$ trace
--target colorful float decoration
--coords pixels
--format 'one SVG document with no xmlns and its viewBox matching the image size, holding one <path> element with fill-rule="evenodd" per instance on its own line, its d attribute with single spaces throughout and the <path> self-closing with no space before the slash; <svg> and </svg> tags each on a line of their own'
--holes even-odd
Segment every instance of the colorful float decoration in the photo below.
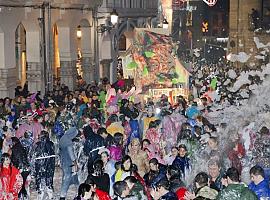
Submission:
<svg viewBox="0 0 270 200">
<path fill-rule="evenodd" d="M 136 87 L 140 88 L 144 94 L 153 94 L 152 90 L 155 89 L 162 89 L 162 90 L 170 88 L 180 88 L 187 89 L 188 87 L 189 76 L 190 74 L 180 62 L 176 55 L 174 46 L 171 37 L 167 35 L 157 33 L 147 29 L 134 29 L 134 37 L 132 37 L 131 45 L 127 51 L 126 55 L 123 59 L 123 69 L 125 78 L 134 78 L 134 83 Z M 179 92 L 173 92 L 175 94 Z"/>
</svg>

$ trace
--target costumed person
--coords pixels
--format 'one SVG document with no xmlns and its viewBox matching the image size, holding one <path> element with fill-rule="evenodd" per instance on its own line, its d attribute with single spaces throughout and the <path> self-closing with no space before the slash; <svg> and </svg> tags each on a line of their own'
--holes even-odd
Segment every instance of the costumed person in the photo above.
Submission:
<svg viewBox="0 0 270 200">
<path fill-rule="evenodd" d="M 102 162 L 103 160 L 103 164 L 104 172 L 108 174 L 110 179 L 110 196 L 113 196 L 113 183 L 112 178 L 116 171 L 115 167 L 115 163 L 114 161 L 110 159 L 110 151 L 108 149 L 104 148 L 99 150 L 99 154 L 101 157 Z"/>
<path fill-rule="evenodd" d="M 104 148 L 104 139 L 99 135 L 93 132 L 92 128 L 88 125 L 83 128 L 83 132 L 85 139 L 85 141 L 83 150 L 85 155 L 88 156 L 88 162 L 87 166 L 88 168 L 88 172 L 91 173 L 93 172 L 93 165 L 94 161 L 98 158 L 98 152 L 100 148 Z"/>
<path fill-rule="evenodd" d="M 33 136 L 32 138 L 32 133 L 28 131 L 25 132 L 23 137 L 19 138 L 21 143 L 25 150 L 27 154 L 28 159 L 30 155 L 29 155 L 32 150 L 34 143 Z"/>
<path fill-rule="evenodd" d="M 132 161 L 130 156 L 126 155 L 122 158 L 121 165 L 121 167 L 117 170 L 113 178 L 114 182 L 113 180 L 114 183 L 118 181 L 122 181 L 127 177 L 132 175 Z"/>
<path fill-rule="evenodd" d="M 149 141 L 151 141 L 151 143 L 148 148 L 147 147 L 149 153 L 148 154 L 149 159 L 156 158 L 160 161 L 158 162 L 162 162 L 161 155 L 162 154 L 160 145 L 161 137 L 160 133 L 159 132 L 159 128 L 161 121 L 159 120 L 154 120 L 156 121 L 152 121 L 149 123 L 149 127 L 145 134 L 145 138 Z"/>
<path fill-rule="evenodd" d="M 27 121 L 19 126 L 17 130 L 16 131 L 16 137 L 19 138 L 23 137 L 25 132 L 28 131 L 32 133 L 33 135 L 33 137 L 34 143 L 38 141 L 38 137 L 40 133 L 43 128 L 40 122 L 35 121 L 35 117 L 37 117 L 37 115 L 34 115 L 29 112 L 28 111 L 27 117 Z"/>
<path fill-rule="evenodd" d="M 27 198 L 29 195 L 28 187 L 29 185 L 27 182 L 27 178 L 30 172 L 30 165 L 28 159 L 26 150 L 24 148 L 17 137 L 12 137 L 12 144 L 13 144 L 11 148 L 12 153 L 11 156 L 11 161 L 14 167 L 15 167 L 19 170 L 20 170 L 21 175 L 23 178 L 23 183 L 21 191 L 19 193 L 19 198 Z"/>
<path fill-rule="evenodd" d="M 106 114 L 109 115 L 118 113 L 119 109 L 118 111 L 117 101 L 118 103 L 118 96 L 114 88 L 112 88 L 110 84 L 107 84 L 106 87 L 107 94 L 106 95 Z"/>
<path fill-rule="evenodd" d="M 145 134 L 149 127 L 150 123 L 158 119 L 155 117 L 154 104 L 153 102 L 148 102 L 148 103 L 145 108 L 145 111 L 143 119 L 143 135 L 145 138 Z"/>
<path fill-rule="evenodd" d="M 113 143 L 113 136 L 107 132 L 106 128 L 101 127 L 101 128 L 98 129 L 97 134 L 101 136 L 104 140 L 104 145 L 106 148 L 112 145 Z"/>
<path fill-rule="evenodd" d="M 18 200 L 18 194 L 23 184 L 23 179 L 19 171 L 16 167 L 12 166 L 11 161 L 9 154 L 5 153 L 3 153 L 1 158 L 0 177 L 0 199 L 3 200 Z"/>
<path fill-rule="evenodd" d="M 190 161 L 190 160 L 187 156 L 187 149 L 185 145 L 184 144 L 180 144 L 178 148 L 178 152 L 179 152 L 172 164 L 172 166 L 173 166 L 181 171 L 182 177 L 184 180 L 185 178 L 185 176 L 187 172 L 191 170 Z"/>
<path fill-rule="evenodd" d="M 130 119 L 129 121 L 130 127 L 131 129 L 130 134 L 127 139 L 127 145 L 129 145 L 130 141 L 134 138 L 141 138 L 140 130 L 139 125 L 139 123 L 137 119 L 139 116 L 139 111 L 136 107 L 132 101 L 129 101 L 127 108 L 124 114 L 126 116 Z"/>
<path fill-rule="evenodd" d="M 48 132 L 43 130 L 40 135 L 39 140 L 36 144 L 32 152 L 33 174 L 34 179 L 35 177 L 36 189 L 37 193 L 38 191 L 38 199 L 42 199 L 47 195 L 49 199 L 53 199 L 54 195 L 53 196 L 54 189 L 53 184 L 53 180 L 55 168 L 55 152 L 54 143 L 50 141 L 49 134 Z"/>
<path fill-rule="evenodd" d="M 113 143 L 109 148 L 108 146 L 109 153 L 110 151 L 110 156 L 111 160 L 115 161 L 113 162 L 121 161 L 124 148 L 123 147 L 123 142 L 124 138 L 123 134 L 117 132 L 117 134 L 116 132 L 113 138 Z"/>
<path fill-rule="evenodd" d="M 64 200 L 66 198 L 67 192 L 71 184 L 72 185 L 73 184 L 78 187 L 79 186 L 79 182 L 77 173 L 78 169 L 77 159 L 74 152 L 73 144 L 72 139 L 73 139 L 77 136 L 78 132 L 76 128 L 71 126 L 61 138 L 59 142 L 60 154 L 61 162 L 61 166 L 63 173 L 62 183 L 61 187 L 60 196 L 60 200 Z"/>
<path fill-rule="evenodd" d="M 180 133 L 182 124 L 186 121 L 186 118 L 183 113 L 184 107 L 183 109 L 182 104 L 181 104 L 174 106 L 174 109 L 172 115 L 171 113 L 171 118 L 174 124 L 174 128 L 176 133 L 178 134 Z"/>
<path fill-rule="evenodd" d="M 93 173 L 89 174 L 85 182 L 85 183 L 90 184 L 92 179 L 96 185 L 97 188 L 103 191 L 108 193 L 109 195 L 110 185 L 110 178 L 108 174 L 106 173 L 104 173 L 103 162 L 104 161 L 97 159 L 99 160 L 95 160 L 93 164 Z"/>
<path fill-rule="evenodd" d="M 242 165 L 241 158 L 243 158 L 245 155 L 245 150 L 243 146 L 240 142 L 236 142 L 234 145 L 233 149 L 229 151 L 228 156 L 228 157 L 231 162 L 231 166 L 236 168 L 240 174 L 241 175 L 243 167 Z"/>
<path fill-rule="evenodd" d="M 133 162 L 138 168 L 138 173 L 143 177 L 145 173 L 147 173 L 149 169 L 148 157 L 146 153 L 142 150 L 141 151 L 141 146 L 140 142 L 138 138 L 133 138 L 130 144 L 129 151 L 128 155 L 130 156 Z"/>
<path fill-rule="evenodd" d="M 175 131 L 174 123 L 173 122 L 171 116 L 172 112 L 172 108 L 169 102 L 168 101 L 167 96 L 165 99 L 164 98 L 161 102 L 162 110 L 161 108 L 161 112 L 162 120 L 161 118 L 162 134 L 162 140 L 165 144 L 165 151 L 168 152 L 169 152 L 172 147 L 176 145 L 177 139 L 177 135 L 178 135 Z"/>
</svg>

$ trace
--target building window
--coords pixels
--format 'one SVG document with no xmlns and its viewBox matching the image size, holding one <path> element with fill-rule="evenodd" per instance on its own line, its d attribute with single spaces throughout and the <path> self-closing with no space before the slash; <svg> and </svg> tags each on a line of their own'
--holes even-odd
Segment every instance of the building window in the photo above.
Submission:
<svg viewBox="0 0 270 200">
<path fill-rule="evenodd" d="M 126 45 L 126 39 L 125 35 L 122 35 L 119 40 L 119 51 L 126 51 L 126 47 L 127 43 Z"/>
</svg>

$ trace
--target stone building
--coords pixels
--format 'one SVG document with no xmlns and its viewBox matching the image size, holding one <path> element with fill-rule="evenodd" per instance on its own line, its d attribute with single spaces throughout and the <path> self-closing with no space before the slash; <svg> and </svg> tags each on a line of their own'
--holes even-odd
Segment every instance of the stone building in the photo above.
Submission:
<svg viewBox="0 0 270 200">
<path fill-rule="evenodd" d="M 230 0 L 229 25 L 229 38 L 228 51 L 234 53 L 245 52 L 252 55 L 249 61 L 254 63 L 254 55 L 257 55 L 260 50 L 256 48 L 256 45 L 254 41 L 254 37 L 258 37 L 263 44 L 267 44 L 270 40 L 270 35 L 268 31 L 270 30 L 270 0 Z M 257 15 L 255 22 L 253 17 Z"/>
<path fill-rule="evenodd" d="M 119 48 L 119 43 L 124 43 L 125 37 L 123 37 L 125 31 L 129 31 L 136 27 L 148 27 L 155 26 L 158 7 L 158 0 L 48 0 L 44 1 L 40 0 L 11 0 L 13 1 L 0 0 L 0 97 L 14 97 L 14 88 L 19 85 L 23 86 L 27 81 L 29 92 L 41 91 L 42 93 L 52 88 L 53 81 L 58 79 L 65 84 L 71 89 L 75 88 L 77 75 L 81 75 L 87 83 L 98 80 L 106 75 L 112 83 L 116 78 L 116 73 L 117 59 Z M 110 21 L 110 14 L 115 8 L 119 15 L 119 20 L 117 24 L 113 26 Z"/>
</svg>

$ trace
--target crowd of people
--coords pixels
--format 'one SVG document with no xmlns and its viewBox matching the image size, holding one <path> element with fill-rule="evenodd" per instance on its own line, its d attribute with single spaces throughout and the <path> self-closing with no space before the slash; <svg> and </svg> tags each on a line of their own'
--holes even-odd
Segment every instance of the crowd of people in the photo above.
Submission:
<svg viewBox="0 0 270 200">
<path fill-rule="evenodd" d="M 62 84 L 54 87 L 54 91 L 47 93 L 42 99 L 39 93 L 29 94 L 26 88 L 17 87 L 15 98 L 0 99 L 0 139 L 1 143 L 0 190 L 0 200 L 31 199 L 30 188 L 34 188 L 38 194 L 38 199 L 68 199 L 67 194 L 71 184 L 79 190 L 75 200 L 108 200 L 112 199 L 121 200 L 161 200 L 194 199 L 245 200 L 266 199 L 270 198 L 269 180 L 270 170 L 270 133 L 268 127 L 263 126 L 252 135 L 253 139 L 247 148 L 239 135 L 228 142 L 225 152 L 221 146 L 222 130 L 227 124 L 214 124 L 206 117 L 211 110 L 212 101 L 208 96 L 200 96 L 204 91 L 194 93 L 188 97 L 179 96 L 174 100 L 164 95 L 157 99 L 149 99 L 145 101 L 139 90 L 134 87 L 125 85 L 123 80 L 111 85 L 105 77 L 100 84 L 91 84 L 71 92 L 68 87 Z M 252 156 L 252 166 L 249 171 L 250 179 L 244 183 L 241 178 L 243 173 L 243 163 L 250 152 Z M 54 177 L 56 167 L 60 167 L 62 171 L 62 182 L 58 196 L 55 191 Z M 206 170 L 198 170 L 202 164 L 200 160 L 207 160 Z"/>
</svg>

